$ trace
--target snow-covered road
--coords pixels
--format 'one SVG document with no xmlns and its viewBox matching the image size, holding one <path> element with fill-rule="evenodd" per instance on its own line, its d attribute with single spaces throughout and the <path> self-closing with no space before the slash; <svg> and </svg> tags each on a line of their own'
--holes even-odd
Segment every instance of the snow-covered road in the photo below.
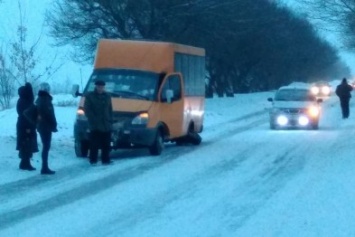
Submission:
<svg viewBox="0 0 355 237">
<path fill-rule="evenodd" d="M 355 121 L 352 117 L 344 122 L 341 118 L 336 97 L 324 102 L 320 131 L 295 130 L 275 131 L 269 130 L 266 98 L 268 94 L 259 94 L 252 98 L 245 98 L 255 105 L 243 108 L 244 113 L 238 112 L 238 106 L 243 106 L 242 98 L 225 99 L 224 103 L 230 103 L 229 111 L 216 103 L 211 111 L 206 113 L 206 129 L 203 134 L 203 143 L 199 146 L 178 147 L 172 144 L 168 145 L 160 157 L 151 157 L 146 150 L 119 151 L 112 154 L 115 162 L 112 166 L 91 167 L 86 160 L 75 158 L 72 149 L 64 135 L 54 142 L 54 147 L 62 146 L 53 150 L 53 165 L 60 169 L 54 177 L 43 177 L 37 174 L 20 174 L 28 177 L 15 178 L 8 176 L 8 180 L 0 183 L 0 236 L 163 236 L 316 236 L 355 236 L 354 219 L 355 179 L 353 173 L 355 162 L 353 156 Z"/>
</svg>

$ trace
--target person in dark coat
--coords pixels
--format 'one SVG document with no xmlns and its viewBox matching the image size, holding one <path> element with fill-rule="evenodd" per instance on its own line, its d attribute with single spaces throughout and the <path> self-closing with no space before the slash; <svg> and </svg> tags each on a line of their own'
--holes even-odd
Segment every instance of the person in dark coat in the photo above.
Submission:
<svg viewBox="0 0 355 237">
<path fill-rule="evenodd" d="M 36 124 L 29 120 L 25 117 L 24 112 L 25 111 L 33 106 L 34 106 L 34 96 L 32 86 L 30 83 L 26 83 L 25 86 L 21 86 L 18 91 L 19 98 L 16 105 L 16 109 L 18 114 L 17 125 L 16 123 L 17 143 L 16 148 L 19 152 L 19 157 L 21 160 L 19 167 L 22 170 L 27 170 L 31 171 L 36 170 L 31 164 L 30 160 L 35 152 L 39 151 L 38 149 L 36 127 Z"/>
<path fill-rule="evenodd" d="M 340 101 L 341 108 L 343 119 L 347 119 L 349 117 L 350 111 L 349 107 L 349 103 L 351 96 L 351 91 L 353 90 L 352 86 L 347 83 L 347 79 L 345 78 L 343 78 L 341 84 L 337 86 L 335 93 L 339 97 Z"/>
<path fill-rule="evenodd" d="M 38 96 L 36 100 L 36 104 L 38 113 L 37 124 L 37 131 L 39 132 L 42 143 L 42 165 L 41 174 L 48 175 L 55 174 L 55 172 L 50 169 L 48 165 L 48 161 L 49 151 L 51 146 L 52 134 L 53 132 L 57 132 L 57 123 L 53 105 L 52 102 L 53 97 L 49 94 L 50 90 L 50 85 L 47 83 L 41 83 L 39 89 Z"/>
<path fill-rule="evenodd" d="M 97 164 L 98 160 L 98 150 L 101 149 L 101 160 L 103 165 L 111 163 L 109 155 L 110 151 L 111 134 L 112 120 L 112 115 L 113 111 L 112 106 L 111 97 L 105 90 L 105 82 L 100 80 L 95 82 L 95 87 L 94 91 L 87 93 L 85 97 L 84 108 L 85 113 L 88 119 L 89 126 L 90 132 L 90 151 L 89 155 L 90 163 L 93 165 Z"/>
</svg>

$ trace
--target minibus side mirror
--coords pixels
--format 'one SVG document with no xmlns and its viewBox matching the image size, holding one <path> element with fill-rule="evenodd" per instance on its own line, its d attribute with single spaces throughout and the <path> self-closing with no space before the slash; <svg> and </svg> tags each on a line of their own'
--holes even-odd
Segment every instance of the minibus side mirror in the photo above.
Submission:
<svg viewBox="0 0 355 237">
<path fill-rule="evenodd" d="M 174 97 L 174 93 L 173 90 L 170 89 L 166 90 L 166 92 L 167 103 L 170 103 L 168 104 L 172 103 L 172 98 Z"/>
<path fill-rule="evenodd" d="M 77 98 L 75 97 L 82 96 L 82 93 L 79 92 L 79 85 L 78 84 L 74 84 L 72 87 L 72 92 L 71 92 L 73 96 L 73 97 Z"/>
<path fill-rule="evenodd" d="M 271 98 L 266 99 L 270 102 L 273 102 L 273 99 Z"/>
</svg>

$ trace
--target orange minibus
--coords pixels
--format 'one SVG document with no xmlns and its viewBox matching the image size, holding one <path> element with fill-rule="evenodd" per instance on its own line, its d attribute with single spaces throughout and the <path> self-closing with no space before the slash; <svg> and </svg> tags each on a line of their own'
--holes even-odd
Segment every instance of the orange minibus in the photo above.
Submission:
<svg viewBox="0 0 355 237">
<path fill-rule="evenodd" d="M 111 145 L 112 149 L 147 147 L 152 155 L 160 155 L 166 142 L 174 142 L 179 145 L 189 143 L 196 145 L 200 144 L 203 125 L 205 98 L 205 50 L 201 48 L 167 42 L 124 40 L 102 39 L 98 41 L 93 71 L 82 93 L 79 92 L 79 85 L 74 85 L 72 94 L 76 96 L 81 95 L 74 127 L 75 149 L 77 157 L 87 157 L 89 150 L 89 130 L 84 108 L 85 93 L 94 90 L 94 83 L 97 78 L 106 82 L 106 91 L 112 96 L 113 114 L 112 134 Z"/>
</svg>

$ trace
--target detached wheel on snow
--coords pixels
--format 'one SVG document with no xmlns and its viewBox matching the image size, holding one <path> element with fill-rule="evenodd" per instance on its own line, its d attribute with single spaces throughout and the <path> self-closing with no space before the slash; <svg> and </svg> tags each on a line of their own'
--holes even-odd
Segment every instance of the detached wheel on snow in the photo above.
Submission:
<svg viewBox="0 0 355 237">
<path fill-rule="evenodd" d="M 188 135 L 188 140 L 189 140 L 191 144 L 195 145 L 199 145 L 202 141 L 202 140 L 201 136 L 197 133 L 196 132 L 192 132 L 190 131 Z"/>
<path fill-rule="evenodd" d="M 194 145 L 198 145 L 202 142 L 202 138 L 199 134 L 195 132 L 192 126 L 190 126 L 188 134 L 183 137 L 177 139 L 176 141 L 176 145 L 179 146 L 191 144 Z"/>
<path fill-rule="evenodd" d="M 158 130 L 155 141 L 154 141 L 153 145 L 149 147 L 149 151 L 151 155 L 157 156 L 161 154 L 163 149 L 164 149 L 164 141 L 162 132 L 159 130 Z"/>
<path fill-rule="evenodd" d="M 82 141 L 75 141 L 75 153 L 77 157 L 86 158 L 88 156 L 89 148 L 89 141 L 84 141 L 84 140 Z"/>
</svg>

